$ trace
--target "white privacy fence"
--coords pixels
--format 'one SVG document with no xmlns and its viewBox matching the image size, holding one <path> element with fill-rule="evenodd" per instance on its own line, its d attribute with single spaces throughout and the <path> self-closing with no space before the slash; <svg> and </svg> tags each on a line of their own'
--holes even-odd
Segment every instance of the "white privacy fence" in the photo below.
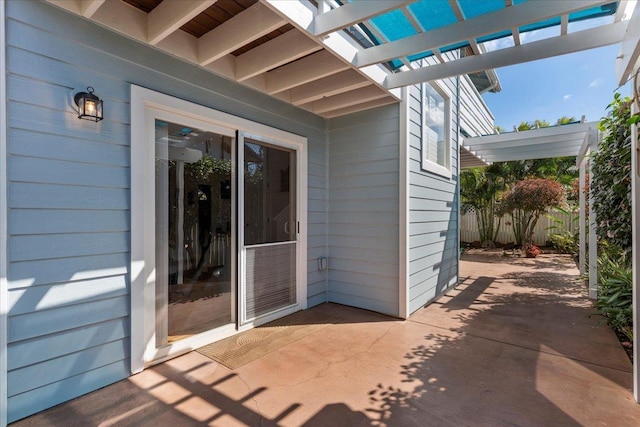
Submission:
<svg viewBox="0 0 640 427">
<path fill-rule="evenodd" d="M 558 233 L 558 229 L 549 230 L 549 227 L 557 226 L 569 231 L 575 231 L 578 227 L 578 220 L 571 221 L 579 216 L 579 212 L 573 212 L 568 214 L 558 211 L 552 211 L 540 217 L 534 231 L 533 243 L 536 245 L 544 245 L 549 240 L 548 235 Z M 461 242 L 472 242 L 480 240 L 475 211 L 461 215 L 460 232 L 460 236 Z M 512 219 L 510 215 L 505 215 L 502 219 L 496 241 L 505 244 L 514 242 L 515 238 L 512 229 Z M 562 224 L 557 224 L 547 217 L 549 215 L 558 218 L 562 220 Z M 499 223 L 497 217 L 495 224 Z"/>
</svg>

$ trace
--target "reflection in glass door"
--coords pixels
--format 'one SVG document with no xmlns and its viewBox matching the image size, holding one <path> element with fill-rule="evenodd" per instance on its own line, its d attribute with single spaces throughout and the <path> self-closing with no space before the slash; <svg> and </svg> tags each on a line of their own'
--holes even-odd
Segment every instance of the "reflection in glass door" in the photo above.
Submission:
<svg viewBox="0 0 640 427">
<path fill-rule="evenodd" d="M 298 227 L 296 195 L 297 191 L 297 174 L 296 151 L 242 136 L 239 145 L 243 175 L 241 182 L 241 200 L 242 206 L 239 210 L 242 223 L 239 239 L 242 244 L 241 253 L 243 267 L 241 277 L 241 324 L 285 308 L 297 304 L 297 243 Z"/>
<path fill-rule="evenodd" d="M 234 224 L 232 191 L 233 151 L 234 138 L 176 123 L 155 119 L 156 186 L 156 347 L 160 348 L 173 342 L 235 322 L 235 307 L 236 303 L 232 253 Z"/>
</svg>

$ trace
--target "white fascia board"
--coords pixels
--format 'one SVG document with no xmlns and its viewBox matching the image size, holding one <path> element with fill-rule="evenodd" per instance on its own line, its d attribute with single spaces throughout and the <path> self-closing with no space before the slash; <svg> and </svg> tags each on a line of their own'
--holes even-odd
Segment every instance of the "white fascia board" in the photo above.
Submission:
<svg viewBox="0 0 640 427">
<path fill-rule="evenodd" d="M 465 57 L 457 60 L 390 75 L 388 77 L 385 84 L 386 88 L 394 88 L 447 78 L 479 71 L 523 63 L 596 48 L 618 43 L 623 40 L 628 20 L 578 32 L 490 52 L 475 56 Z"/>
<path fill-rule="evenodd" d="M 618 54 L 615 67 L 616 71 L 616 76 L 620 85 L 625 84 L 628 79 L 640 68 L 640 6 L 636 3 L 635 8 L 631 17 Z"/>
<path fill-rule="evenodd" d="M 556 135 L 536 137 L 523 140 L 504 140 L 504 141 L 488 143 L 482 142 L 476 144 L 470 143 L 466 144 L 473 150 L 477 152 L 481 152 L 487 150 L 492 150 L 505 148 L 511 148 L 515 146 L 522 148 L 530 146 L 540 146 L 545 145 L 551 147 L 558 145 L 566 146 L 568 144 L 575 145 L 579 148 L 583 142 L 586 132 L 579 132 L 568 135 Z"/>
<path fill-rule="evenodd" d="M 356 66 L 360 67 L 393 59 L 400 58 L 465 41 L 470 41 L 484 35 L 496 33 L 508 29 L 545 20 L 557 16 L 608 3 L 608 0 L 590 0 L 586 1 L 570 0 L 559 1 L 533 0 L 524 3 L 504 8 L 492 13 L 483 15 L 426 32 L 366 49 L 359 53 L 355 62 Z"/>
<path fill-rule="evenodd" d="M 320 36 L 349 27 L 351 25 L 363 22 L 369 19 L 395 9 L 401 8 L 417 0 L 405 0 L 401 1 L 395 0 L 379 0 L 374 2 L 355 2 L 347 3 L 339 7 L 316 16 L 313 23 L 313 32 L 315 36 Z"/>
<path fill-rule="evenodd" d="M 543 142 L 529 141 L 524 141 L 528 144 L 522 144 L 518 143 L 514 144 L 504 143 L 499 143 L 487 145 L 483 145 L 471 146 L 470 150 L 476 154 L 484 155 L 486 153 L 493 153 L 503 151 L 516 150 L 520 151 L 525 150 L 541 150 L 548 151 L 556 149 L 569 149 L 573 151 L 573 155 L 578 155 L 583 139 L 582 137 L 573 139 L 557 138 Z"/>
<path fill-rule="evenodd" d="M 571 156 L 575 156 L 577 152 L 577 149 L 568 148 L 566 149 L 549 149 L 544 147 L 539 149 L 525 150 L 500 150 L 493 154 L 484 154 L 483 159 L 493 162 L 536 159 Z"/>
<path fill-rule="evenodd" d="M 183 0 L 179 1 L 163 1 L 148 14 L 147 18 L 148 44 L 155 45 L 172 33 L 176 31 L 186 23 L 214 4 L 218 0 Z"/>
<path fill-rule="evenodd" d="M 591 128 L 597 128 L 598 122 L 590 122 L 586 123 L 579 123 L 535 129 L 525 131 L 499 134 L 465 138 L 464 145 L 468 147 L 483 144 L 489 144 L 498 142 L 513 141 L 521 141 L 543 137 L 563 135 L 568 135 L 587 132 Z"/>
</svg>

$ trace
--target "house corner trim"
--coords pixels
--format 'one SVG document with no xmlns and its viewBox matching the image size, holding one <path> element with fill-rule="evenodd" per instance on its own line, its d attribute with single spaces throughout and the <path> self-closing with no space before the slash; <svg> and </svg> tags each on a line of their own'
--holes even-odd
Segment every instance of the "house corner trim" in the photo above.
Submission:
<svg viewBox="0 0 640 427">
<path fill-rule="evenodd" d="M 408 90 L 406 87 L 402 89 L 402 99 L 400 104 L 399 125 L 399 279 L 398 283 L 399 297 L 399 306 L 398 313 L 399 317 L 405 319 L 409 317 L 409 235 L 409 171 L 408 132 L 409 109 L 408 94 Z"/>
<path fill-rule="evenodd" d="M 0 103 L 2 107 L 0 115 L 0 427 L 7 426 L 8 398 L 7 373 L 8 369 L 7 353 L 8 309 L 7 250 L 7 181 L 8 177 L 7 172 L 7 122 L 6 65 L 5 9 L 6 5 L 5 0 L 0 0 Z"/>
</svg>

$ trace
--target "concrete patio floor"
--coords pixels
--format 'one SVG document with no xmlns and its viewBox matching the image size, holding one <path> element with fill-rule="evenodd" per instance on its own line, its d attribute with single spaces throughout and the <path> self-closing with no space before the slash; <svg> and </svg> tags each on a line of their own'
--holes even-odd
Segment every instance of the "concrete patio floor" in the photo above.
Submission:
<svg viewBox="0 0 640 427">
<path fill-rule="evenodd" d="M 11 426 L 151 426 L 232 425 L 332 426 L 636 426 L 640 425 L 640 406 L 632 399 L 632 366 L 612 331 L 595 316 L 581 284 L 575 282 L 578 272 L 569 258 L 546 254 L 534 260 L 501 257 L 497 254 L 466 254 L 460 270 L 461 284 L 453 292 L 404 321 L 331 303 L 314 308 L 339 318 L 335 323 L 233 371 L 195 352 L 161 364 L 123 381 L 21 421 Z"/>
</svg>

